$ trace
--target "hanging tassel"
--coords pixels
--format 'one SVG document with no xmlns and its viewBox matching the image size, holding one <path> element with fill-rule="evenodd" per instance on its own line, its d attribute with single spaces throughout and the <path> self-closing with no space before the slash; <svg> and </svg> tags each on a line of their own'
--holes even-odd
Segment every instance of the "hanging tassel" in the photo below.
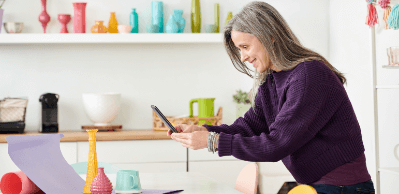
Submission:
<svg viewBox="0 0 399 194">
<path fill-rule="evenodd" d="M 388 21 L 388 25 L 389 27 L 394 29 L 395 30 L 399 29 L 399 4 L 395 5 L 392 9 L 392 10 L 390 14 L 389 13 Z"/>
<path fill-rule="evenodd" d="M 391 12 L 391 8 L 388 4 L 384 10 L 383 18 L 385 25 L 385 29 L 390 29 L 390 27 L 388 25 L 388 18 Z"/>
<path fill-rule="evenodd" d="M 379 0 L 379 2 L 378 2 L 382 9 L 384 9 L 390 4 L 390 0 Z"/>
<path fill-rule="evenodd" d="M 377 22 L 378 24 L 378 17 L 376 9 L 374 5 L 372 4 L 374 3 L 368 3 L 368 14 L 366 18 L 366 24 L 370 27 L 374 26 Z M 369 0 L 372 1 L 374 0 Z"/>
</svg>

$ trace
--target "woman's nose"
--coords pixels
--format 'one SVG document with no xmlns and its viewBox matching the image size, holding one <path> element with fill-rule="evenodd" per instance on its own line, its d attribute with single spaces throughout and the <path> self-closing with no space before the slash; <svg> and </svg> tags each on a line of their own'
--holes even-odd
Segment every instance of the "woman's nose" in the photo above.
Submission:
<svg viewBox="0 0 399 194">
<path fill-rule="evenodd" d="M 244 63 L 247 59 L 248 57 L 246 55 L 245 56 L 243 52 L 241 52 L 241 61 Z"/>
</svg>

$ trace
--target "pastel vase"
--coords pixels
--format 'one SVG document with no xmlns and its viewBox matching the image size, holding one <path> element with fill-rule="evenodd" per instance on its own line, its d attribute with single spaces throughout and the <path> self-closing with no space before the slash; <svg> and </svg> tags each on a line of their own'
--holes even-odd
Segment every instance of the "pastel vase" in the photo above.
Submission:
<svg viewBox="0 0 399 194">
<path fill-rule="evenodd" d="M 95 25 L 92 26 L 91 31 L 93 33 L 107 33 L 107 27 L 103 25 L 103 21 L 97 20 L 95 21 Z"/>
<path fill-rule="evenodd" d="M 132 29 L 131 28 L 131 33 L 138 33 L 139 31 L 138 16 L 138 15 L 135 8 L 133 8 L 129 18 L 130 18 L 130 25 Z"/>
<path fill-rule="evenodd" d="M 62 26 L 60 33 L 69 33 L 67 28 L 67 24 L 70 22 L 71 18 L 72 17 L 68 14 L 59 14 L 58 17 L 59 22 L 63 25 Z"/>
<path fill-rule="evenodd" d="M 98 169 L 98 173 L 91 184 L 90 190 L 92 194 L 111 194 L 113 190 L 112 184 L 108 177 L 106 175 L 104 171 L 104 167 L 99 167 Z"/>
<path fill-rule="evenodd" d="M 219 33 L 219 27 L 220 29 L 219 24 L 220 26 L 219 22 L 220 20 L 219 13 L 219 5 L 217 2 L 214 7 L 214 15 L 216 30 L 216 31 L 214 32 Z"/>
<path fill-rule="evenodd" d="M 185 24 L 185 19 L 183 17 L 183 10 L 179 9 L 175 9 L 174 11 L 173 9 L 174 14 L 174 18 L 178 25 L 178 33 L 182 33 L 184 32 Z"/>
<path fill-rule="evenodd" d="M 200 1 L 198 0 L 192 0 L 191 11 L 191 25 L 192 33 L 200 33 L 201 31 L 201 18 L 200 5 Z"/>
<path fill-rule="evenodd" d="M 3 14 L 4 10 L 2 9 L 0 9 L 0 33 L 1 31 L 1 30 L 3 22 L 2 23 Z"/>
<path fill-rule="evenodd" d="M 164 32 L 163 25 L 163 2 L 161 1 L 152 1 L 151 6 L 152 4 L 152 25 L 157 25 L 158 27 L 158 33 L 162 33 Z"/>
<path fill-rule="evenodd" d="M 227 19 L 226 17 L 225 24 L 226 27 L 227 23 L 231 20 L 233 16 L 232 12 L 228 12 Z"/>
<path fill-rule="evenodd" d="M 96 133 L 98 130 L 96 129 L 92 129 L 94 130 L 85 130 L 88 132 L 89 138 L 89 147 L 88 160 L 86 178 L 85 185 L 83 191 L 83 193 L 91 193 L 90 188 L 91 190 L 91 185 L 98 173 L 98 167 L 96 151 Z"/>
<path fill-rule="evenodd" d="M 170 15 L 169 19 L 166 25 L 166 32 L 169 33 L 178 33 L 179 31 L 179 27 L 173 15 Z"/>
<path fill-rule="evenodd" d="M 46 6 L 47 0 L 41 0 L 42 7 L 42 11 L 40 15 L 39 16 L 39 21 L 41 22 L 43 29 L 44 33 L 46 33 L 46 29 L 48 22 L 49 24 L 50 18 L 50 17 L 46 10 Z"/>
<path fill-rule="evenodd" d="M 88 3 L 82 2 L 73 3 L 74 11 L 73 23 L 74 25 L 74 32 L 77 33 L 85 33 L 86 25 L 85 9 L 87 4 Z"/>
<path fill-rule="evenodd" d="M 115 12 L 111 12 L 111 14 L 108 25 L 108 32 L 111 33 L 118 33 L 118 24 L 115 14 Z"/>
<path fill-rule="evenodd" d="M 44 194 L 44 192 L 34 183 L 21 171 L 17 171 L 15 172 L 10 172 L 3 175 L 0 181 L 0 189 L 1 193 L 6 194 L 12 194 L 16 193 L 21 194 L 28 194 L 32 193 L 39 194 Z"/>
</svg>

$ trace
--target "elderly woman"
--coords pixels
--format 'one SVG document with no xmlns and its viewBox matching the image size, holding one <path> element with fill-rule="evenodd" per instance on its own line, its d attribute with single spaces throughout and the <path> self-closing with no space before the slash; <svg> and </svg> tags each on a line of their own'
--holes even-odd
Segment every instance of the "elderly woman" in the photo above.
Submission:
<svg viewBox="0 0 399 194">
<path fill-rule="evenodd" d="M 176 141 L 180 142 L 183 146 L 194 150 L 206 148 L 212 152 L 217 151 L 220 157 L 227 156 L 233 156 L 242 160 L 254 162 L 276 162 L 281 160 L 298 183 L 311 185 L 319 193 L 374 193 L 374 186 L 367 169 L 361 131 L 353 108 L 343 85 L 346 81 L 345 77 L 321 55 L 303 46 L 278 11 L 270 5 L 264 2 L 251 2 L 230 20 L 224 30 L 224 45 L 231 60 L 236 69 L 254 79 L 254 84 L 250 93 L 251 109 L 246 112 L 244 117 L 240 117 L 231 125 L 223 124 L 219 126 L 203 125 L 176 125 L 178 133 L 167 132 Z M 252 64 L 256 69 L 254 76 L 250 75 L 246 62 Z"/>
</svg>

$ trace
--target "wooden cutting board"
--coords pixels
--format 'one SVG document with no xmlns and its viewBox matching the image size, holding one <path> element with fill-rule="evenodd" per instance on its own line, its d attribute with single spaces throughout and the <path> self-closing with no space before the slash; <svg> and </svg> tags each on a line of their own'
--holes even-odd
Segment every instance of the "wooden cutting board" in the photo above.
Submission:
<svg viewBox="0 0 399 194">
<path fill-rule="evenodd" d="M 82 130 L 85 131 L 89 129 L 98 129 L 98 131 L 118 131 L 122 129 L 122 125 L 118 125 L 102 126 L 86 125 L 84 126 L 82 126 Z"/>
</svg>

